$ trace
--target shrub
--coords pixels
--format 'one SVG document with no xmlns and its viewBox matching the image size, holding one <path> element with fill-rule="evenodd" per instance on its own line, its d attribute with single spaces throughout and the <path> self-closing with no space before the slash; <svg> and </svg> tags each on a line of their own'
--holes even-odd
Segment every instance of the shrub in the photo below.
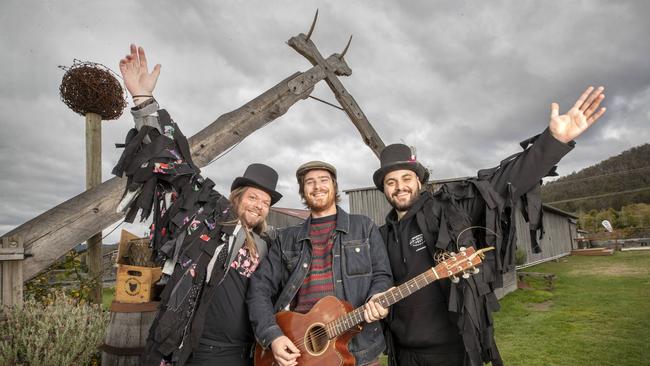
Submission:
<svg viewBox="0 0 650 366">
<path fill-rule="evenodd" d="M 100 279 L 98 278 L 90 278 L 88 275 L 88 268 L 80 259 L 80 253 L 71 250 L 58 262 L 25 284 L 25 295 L 42 303 L 48 303 L 53 299 L 56 292 L 65 291 L 66 295 L 78 300 L 85 301 L 89 301 L 91 291 Z M 68 283 L 64 286 L 61 285 L 61 281 Z M 52 270 L 64 270 L 56 273 Z"/>
<path fill-rule="evenodd" d="M 521 248 L 517 248 L 515 254 L 515 265 L 517 265 L 517 266 L 525 264 L 527 260 L 527 251 Z"/>
<path fill-rule="evenodd" d="M 0 365 L 85 365 L 89 364 L 105 334 L 108 321 L 108 313 L 103 312 L 100 305 L 89 304 L 82 300 L 75 299 L 60 291 L 52 296 L 51 300 L 43 303 L 28 298 L 22 308 L 18 307 L 11 308 L 6 310 L 7 319 L 5 323 L 0 325 Z"/>
</svg>

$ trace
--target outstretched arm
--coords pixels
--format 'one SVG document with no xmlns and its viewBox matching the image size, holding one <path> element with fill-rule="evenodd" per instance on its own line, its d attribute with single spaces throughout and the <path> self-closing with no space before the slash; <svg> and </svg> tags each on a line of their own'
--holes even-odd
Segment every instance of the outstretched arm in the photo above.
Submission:
<svg viewBox="0 0 650 366">
<path fill-rule="evenodd" d="M 553 103 L 551 107 L 551 116 L 548 129 L 538 136 L 533 145 L 517 155 L 515 159 L 509 158 L 501 163 L 501 165 L 490 179 L 492 185 L 497 192 L 503 195 L 506 191 L 507 185 L 512 183 L 515 198 L 523 195 L 539 183 L 540 179 L 546 175 L 573 147 L 572 141 L 584 132 L 604 114 L 605 108 L 598 108 L 605 97 L 603 93 L 604 87 L 593 88 L 589 87 L 582 94 L 570 110 L 565 114 L 559 116 L 559 107 L 557 103 Z M 489 175 L 493 169 L 489 169 L 484 172 Z"/>
<path fill-rule="evenodd" d="M 590 85 L 583 93 L 570 110 L 565 114 L 559 116 L 559 106 L 556 102 L 551 104 L 551 119 L 549 123 L 549 129 L 554 138 L 562 142 L 567 143 L 573 140 L 579 136 L 585 131 L 603 115 L 606 109 L 603 107 L 599 109 L 598 107 L 605 97 L 604 93 L 604 87 L 601 86 L 595 89 Z"/>
<path fill-rule="evenodd" d="M 132 96 L 136 105 L 140 104 L 152 96 L 160 73 L 161 64 L 156 64 L 149 74 L 145 51 L 142 47 L 138 47 L 134 44 L 130 44 L 130 53 L 120 60 L 119 66 L 126 88 Z"/>
<path fill-rule="evenodd" d="M 200 170 L 192 162 L 188 143 L 178 126 L 164 110 L 159 110 L 159 105 L 152 97 L 160 72 L 160 65 L 156 65 L 149 73 L 144 49 L 131 43 L 130 53 L 120 60 L 119 66 L 126 88 L 133 98 L 136 107 L 131 109 L 135 124 L 134 128 L 127 136 L 123 153 L 113 171 L 116 176 L 129 176 L 129 184 L 126 192 L 117 208 L 117 212 L 127 212 L 127 222 L 132 222 L 136 212 L 141 209 L 143 218 L 151 214 L 153 201 L 150 195 L 140 197 L 143 189 L 152 184 L 156 179 L 161 178 L 168 182 L 182 182 L 186 180 L 179 179 L 181 175 L 198 174 Z M 183 188 L 174 186 L 177 193 Z M 149 146 L 157 138 L 158 143 Z M 156 243 L 156 248 L 160 248 L 160 243 Z"/>
</svg>

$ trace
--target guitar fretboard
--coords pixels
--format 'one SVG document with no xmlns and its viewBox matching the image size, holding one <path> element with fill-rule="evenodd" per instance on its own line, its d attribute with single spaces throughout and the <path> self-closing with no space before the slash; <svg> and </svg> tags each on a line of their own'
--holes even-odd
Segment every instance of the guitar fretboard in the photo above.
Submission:
<svg viewBox="0 0 650 366">
<path fill-rule="evenodd" d="M 387 308 L 442 277 L 433 268 L 425 272 L 398 286 L 386 292 L 375 300 L 385 308 Z M 364 306 L 361 306 L 331 322 L 326 325 L 327 332 L 330 339 L 341 335 L 365 321 L 363 315 Z"/>
</svg>

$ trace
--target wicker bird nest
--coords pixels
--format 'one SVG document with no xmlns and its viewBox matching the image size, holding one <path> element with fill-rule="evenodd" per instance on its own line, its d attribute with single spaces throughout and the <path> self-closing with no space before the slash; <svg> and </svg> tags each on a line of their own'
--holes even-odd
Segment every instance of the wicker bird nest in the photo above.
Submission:
<svg viewBox="0 0 650 366">
<path fill-rule="evenodd" d="M 103 65 L 99 64 L 75 59 L 72 66 L 68 67 L 60 66 L 65 71 L 60 87 L 60 96 L 62 101 L 75 112 L 81 115 L 85 115 L 92 112 L 100 115 L 103 120 L 112 120 L 120 117 L 126 105 L 125 95 L 122 87 L 120 83 L 115 77 L 112 71 Z"/>
</svg>

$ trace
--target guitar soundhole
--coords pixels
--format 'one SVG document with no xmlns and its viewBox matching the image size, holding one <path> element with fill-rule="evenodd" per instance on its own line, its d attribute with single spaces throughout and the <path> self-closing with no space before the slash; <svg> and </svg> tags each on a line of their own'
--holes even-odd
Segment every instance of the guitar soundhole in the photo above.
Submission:
<svg viewBox="0 0 650 366">
<path fill-rule="evenodd" d="M 318 324 L 314 325 L 307 330 L 306 336 L 304 341 L 306 350 L 311 354 L 318 355 L 324 352 L 327 348 L 329 344 L 329 339 L 325 327 L 322 325 Z"/>
</svg>

